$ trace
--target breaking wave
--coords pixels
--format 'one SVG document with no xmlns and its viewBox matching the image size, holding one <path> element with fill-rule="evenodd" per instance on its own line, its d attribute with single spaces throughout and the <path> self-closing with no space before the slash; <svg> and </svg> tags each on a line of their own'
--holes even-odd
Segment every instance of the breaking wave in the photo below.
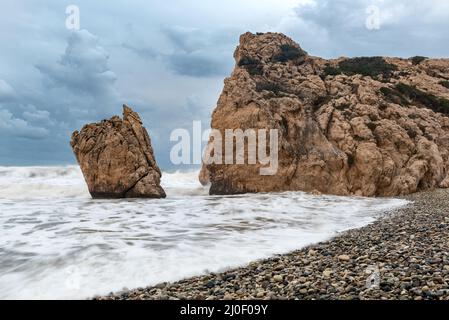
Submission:
<svg viewBox="0 0 449 320">
<path fill-rule="evenodd" d="M 405 205 L 407 201 L 395 199 L 374 199 L 311 195 L 299 192 L 226 196 L 208 196 L 208 189 L 201 186 L 197 178 L 197 172 L 185 172 L 163 173 L 162 184 L 169 196 L 165 199 L 153 199 L 91 200 L 82 175 L 77 166 L 61 167 L 0 167 L 0 299 L 70 299 L 85 298 L 118 290 L 177 280 L 209 271 L 215 272 L 243 265 L 251 261 L 291 251 L 329 238 L 344 230 L 363 226 L 374 221 L 384 212 Z"/>
</svg>

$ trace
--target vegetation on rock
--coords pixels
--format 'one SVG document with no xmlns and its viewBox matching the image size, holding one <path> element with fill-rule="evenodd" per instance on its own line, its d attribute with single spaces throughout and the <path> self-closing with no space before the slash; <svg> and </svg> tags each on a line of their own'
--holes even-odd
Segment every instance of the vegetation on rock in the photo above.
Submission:
<svg viewBox="0 0 449 320">
<path fill-rule="evenodd" d="M 316 99 L 313 104 L 314 110 L 317 110 L 322 106 L 328 103 L 332 100 L 332 97 L 329 95 L 323 95 L 325 96 L 321 96 Z"/>
<path fill-rule="evenodd" d="M 243 57 L 238 63 L 238 67 L 243 67 L 247 70 L 249 74 L 254 75 L 259 75 L 263 74 L 263 66 L 259 60 L 249 57 Z"/>
<path fill-rule="evenodd" d="M 257 92 L 268 91 L 278 94 L 282 91 L 284 91 L 280 85 L 274 82 L 270 81 L 262 81 L 256 83 L 256 90 Z"/>
<path fill-rule="evenodd" d="M 445 80 L 441 81 L 440 80 L 439 84 L 449 89 L 449 81 Z"/>
<path fill-rule="evenodd" d="M 439 112 L 445 114 L 449 114 L 449 99 L 441 98 L 429 93 L 425 92 L 414 87 L 403 83 L 399 83 L 393 89 L 385 87 L 380 89 L 382 93 L 389 101 L 405 106 L 413 104 L 422 107 L 429 108 L 435 112 Z"/>
<path fill-rule="evenodd" d="M 413 65 L 417 65 L 424 61 L 428 59 L 427 57 L 421 56 L 416 56 L 409 59 L 412 61 Z"/>
<path fill-rule="evenodd" d="M 283 63 L 291 60 L 295 60 L 308 54 L 304 51 L 294 46 L 286 44 L 280 46 L 280 53 L 277 54 L 273 56 L 272 61 L 275 62 L 279 62 Z"/>
<path fill-rule="evenodd" d="M 336 68 L 328 64 L 324 69 L 324 76 L 334 76 L 340 74 L 344 74 L 350 76 L 359 74 L 365 76 L 369 76 L 375 78 L 382 76 L 385 78 L 389 78 L 393 72 L 397 70 L 397 68 L 395 65 L 388 63 L 381 57 L 358 57 L 344 60 L 340 62 Z"/>
</svg>

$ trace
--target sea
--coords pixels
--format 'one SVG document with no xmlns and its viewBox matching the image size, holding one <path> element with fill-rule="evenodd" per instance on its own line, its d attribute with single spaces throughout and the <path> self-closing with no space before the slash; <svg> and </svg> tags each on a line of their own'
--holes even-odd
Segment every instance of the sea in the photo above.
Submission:
<svg viewBox="0 0 449 320">
<path fill-rule="evenodd" d="M 405 200 L 390 198 L 370 198 L 315 195 L 299 192 L 249 194 L 229 196 L 210 196 L 207 189 L 198 182 L 198 171 L 163 172 L 162 185 L 167 194 L 167 199 L 92 200 L 78 166 L 56 166 L 52 167 L 0 167 L 0 299 L 88 299 L 98 295 L 173 281 L 210 272 L 218 272 L 245 265 L 253 261 L 285 253 L 330 239 L 347 230 L 361 227 L 371 223 L 388 212 L 408 204 Z"/>
</svg>

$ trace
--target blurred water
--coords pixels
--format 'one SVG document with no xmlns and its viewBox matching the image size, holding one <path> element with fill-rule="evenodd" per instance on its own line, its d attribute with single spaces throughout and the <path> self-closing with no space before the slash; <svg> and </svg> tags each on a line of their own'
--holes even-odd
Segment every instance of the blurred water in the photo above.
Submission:
<svg viewBox="0 0 449 320">
<path fill-rule="evenodd" d="M 163 173 L 163 185 L 168 195 L 167 199 L 153 200 L 91 200 L 78 166 L 64 167 L 32 167 L 22 168 L 0 167 L 0 299 L 33 299 L 70 298 L 81 299 L 123 289 L 150 285 L 165 281 L 173 281 L 210 271 L 219 271 L 242 265 L 254 260 L 297 249 L 307 245 L 325 240 L 344 230 L 360 227 L 374 221 L 382 213 L 407 203 L 402 199 L 375 199 L 323 196 L 315 196 L 299 192 L 229 196 L 208 196 L 208 190 L 198 183 L 196 172 Z"/>
</svg>

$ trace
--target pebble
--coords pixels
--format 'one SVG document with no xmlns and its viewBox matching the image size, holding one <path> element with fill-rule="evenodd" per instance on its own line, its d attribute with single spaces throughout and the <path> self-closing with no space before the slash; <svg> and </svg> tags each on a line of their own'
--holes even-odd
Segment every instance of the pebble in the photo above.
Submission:
<svg viewBox="0 0 449 320">
<path fill-rule="evenodd" d="M 349 261 L 350 259 L 351 258 L 347 255 L 339 255 L 338 258 L 338 260 L 343 261 Z"/>
<path fill-rule="evenodd" d="M 332 272 L 332 270 L 325 270 L 324 272 L 323 270 L 323 275 L 325 278 L 329 278 L 331 276 Z"/>
<path fill-rule="evenodd" d="M 156 285 L 155 284 L 155 288 L 162 289 L 166 287 L 166 283 L 164 282 L 165 283 L 160 283 Z"/>
<path fill-rule="evenodd" d="M 397 299 L 408 300 L 449 300 L 449 233 L 447 229 L 449 218 L 449 189 L 439 189 L 429 192 L 423 192 L 404 197 L 414 203 L 389 213 L 379 220 L 365 227 L 345 232 L 329 241 L 321 243 L 283 255 L 251 263 L 246 267 L 233 269 L 222 274 L 210 274 L 183 280 L 168 284 L 161 283 L 151 287 L 134 289 L 94 298 L 101 300 L 109 299 L 113 300 L 130 299 L 134 300 L 153 299 L 223 299 L 228 300 L 253 299 L 350 300 L 348 299 L 387 300 Z M 354 264 L 349 263 L 353 258 Z M 445 227 L 441 227 L 443 220 Z"/>
</svg>

